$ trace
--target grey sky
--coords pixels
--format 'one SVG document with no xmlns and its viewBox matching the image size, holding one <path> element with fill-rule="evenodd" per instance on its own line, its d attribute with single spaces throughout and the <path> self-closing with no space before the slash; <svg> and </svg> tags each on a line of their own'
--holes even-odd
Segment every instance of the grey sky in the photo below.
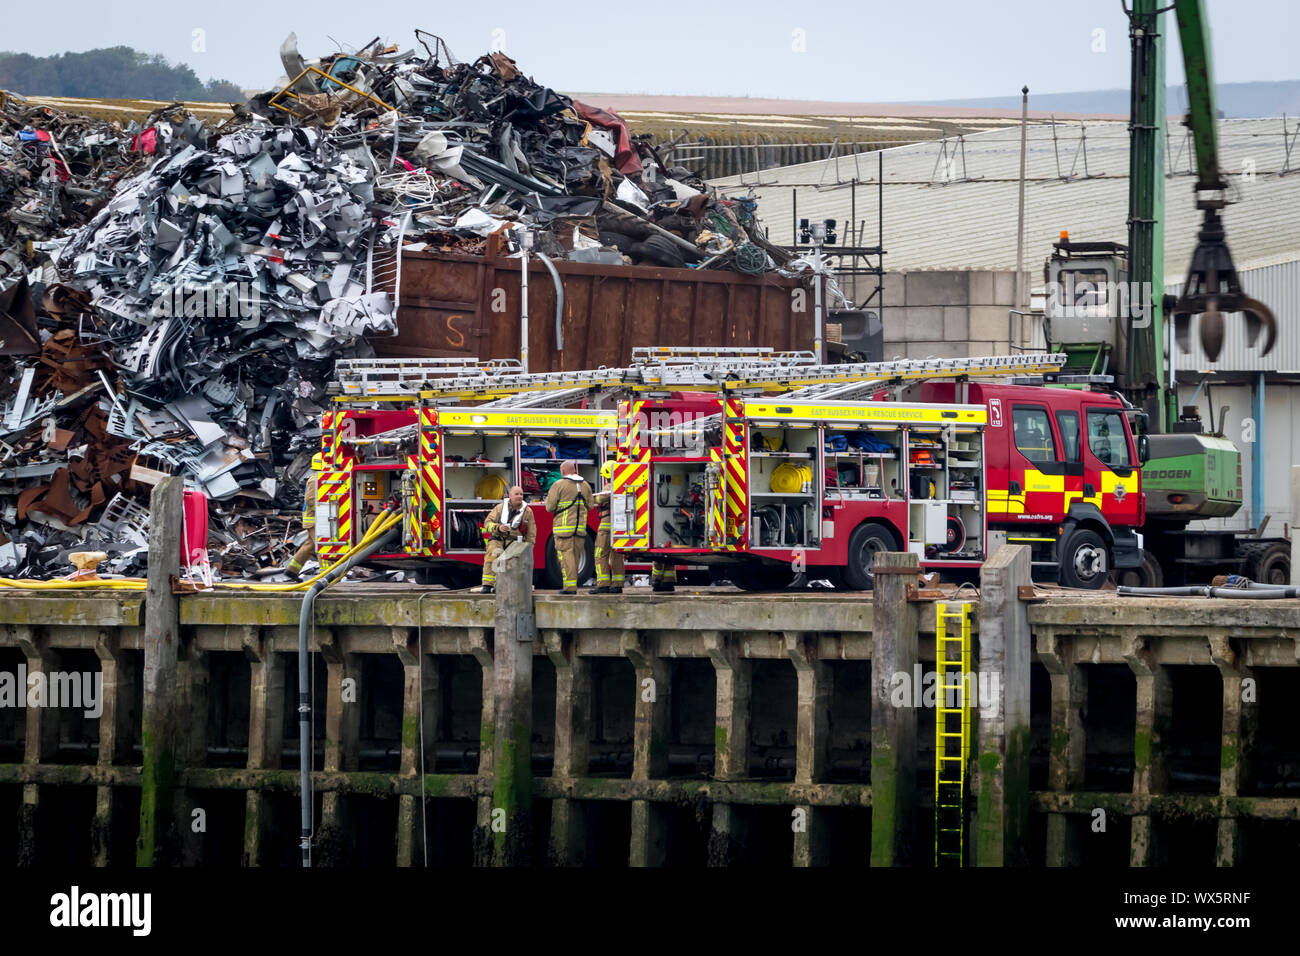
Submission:
<svg viewBox="0 0 1300 956">
<path fill-rule="evenodd" d="M 495 30 L 506 52 L 539 81 L 561 90 L 750 96 L 877 102 L 947 99 L 1014 94 L 1026 82 L 1036 94 L 1128 86 L 1128 27 L 1119 0 L 832 0 L 795 3 L 772 0 L 664 5 L 568 0 L 381 5 L 349 0 L 318 0 L 311 4 L 180 2 L 164 0 L 65 0 L 55 6 L 33 3 L 11 5 L 0 47 L 40 55 L 124 44 L 189 64 L 203 80 L 216 76 L 250 87 L 269 87 L 281 73 L 277 47 L 290 30 L 296 31 L 304 57 L 362 45 L 377 35 L 409 48 L 416 26 L 444 36 L 456 57 L 469 60 L 492 48 Z M 1298 0 L 1208 0 L 1216 82 L 1300 79 L 1293 55 L 1300 11 Z M 1172 22 L 1168 80 L 1182 82 L 1181 59 Z M 806 52 L 795 52 L 802 36 Z"/>
</svg>

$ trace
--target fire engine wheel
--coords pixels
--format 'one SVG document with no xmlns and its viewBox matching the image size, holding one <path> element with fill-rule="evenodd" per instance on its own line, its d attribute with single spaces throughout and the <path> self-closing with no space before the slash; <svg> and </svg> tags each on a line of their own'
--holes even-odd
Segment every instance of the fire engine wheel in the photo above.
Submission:
<svg viewBox="0 0 1300 956">
<path fill-rule="evenodd" d="M 732 581 L 740 589 L 752 592 L 775 591 L 783 590 L 791 586 L 797 575 L 788 565 L 769 565 L 756 563 L 735 566 L 731 572 Z"/>
<path fill-rule="evenodd" d="M 877 554 L 895 550 L 897 545 L 891 532 L 882 525 L 869 521 L 855 529 L 849 540 L 848 549 L 848 562 L 842 573 L 843 582 L 847 588 L 855 590 L 872 590 L 874 576 L 871 571 Z"/>
<path fill-rule="evenodd" d="M 543 583 L 545 587 L 558 590 L 563 587 L 562 567 L 555 546 L 554 536 L 547 538 L 545 565 Z M 589 532 L 584 538 L 584 548 L 579 555 L 578 577 L 577 584 L 582 586 L 595 579 L 594 536 Z"/>
<path fill-rule="evenodd" d="M 1243 550 L 1246 560 L 1243 567 L 1243 573 L 1253 581 L 1264 584 L 1287 585 L 1290 579 L 1290 546 L 1285 543 L 1248 544 Z"/>
<path fill-rule="evenodd" d="M 1144 550 L 1142 554 L 1141 563 L 1138 568 L 1119 570 L 1113 572 L 1115 583 L 1121 586 L 1144 587 L 1160 587 L 1164 586 L 1163 572 L 1157 560 L 1148 552 Z"/>
<path fill-rule="evenodd" d="M 1080 528 L 1072 532 L 1061 551 L 1060 566 L 1060 583 L 1066 587 L 1080 589 L 1100 589 L 1108 579 L 1107 547 L 1100 535 L 1088 529 Z"/>
</svg>

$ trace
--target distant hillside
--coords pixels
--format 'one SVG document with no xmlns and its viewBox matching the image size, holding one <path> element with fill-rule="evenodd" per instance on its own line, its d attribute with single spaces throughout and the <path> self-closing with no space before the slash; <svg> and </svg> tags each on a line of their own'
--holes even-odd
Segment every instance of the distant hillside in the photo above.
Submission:
<svg viewBox="0 0 1300 956">
<path fill-rule="evenodd" d="M 114 99 L 189 100 L 227 102 L 243 102 L 247 99 L 236 84 L 220 79 L 201 81 L 191 68 L 182 64 L 173 65 L 160 55 L 151 55 L 123 46 L 76 53 L 72 52 L 37 58 L 25 53 L 0 52 L 0 88 L 29 95 L 87 97 Z"/>
<path fill-rule="evenodd" d="M 1216 85 L 1217 106 L 1223 116 L 1230 118 L 1253 118 L 1300 115 L 1300 80 L 1267 82 L 1224 83 Z M 1065 112 L 1125 114 L 1129 113 L 1129 93 L 1127 88 L 1037 95 L 1030 91 L 1030 109 Z M 917 105 L 976 107 L 1000 109 L 1019 109 L 1021 97 L 1014 96 L 934 101 Z M 1171 115 L 1186 112 L 1187 99 L 1184 86 L 1169 86 L 1167 90 L 1167 109 Z"/>
</svg>

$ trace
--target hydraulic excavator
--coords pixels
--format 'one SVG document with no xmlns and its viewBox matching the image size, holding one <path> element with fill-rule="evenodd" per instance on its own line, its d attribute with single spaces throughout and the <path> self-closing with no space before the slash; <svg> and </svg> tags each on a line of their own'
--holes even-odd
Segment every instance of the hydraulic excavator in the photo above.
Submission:
<svg viewBox="0 0 1300 956">
<path fill-rule="evenodd" d="M 1046 330 L 1051 349 L 1068 354 L 1067 371 L 1113 376 L 1115 386 L 1137 409 L 1146 459 L 1142 470 L 1146 511 L 1142 568 L 1125 576 L 1124 583 L 1152 586 L 1198 582 L 1215 574 L 1241 572 L 1260 580 L 1285 582 L 1290 567 L 1287 542 L 1239 532 L 1188 530 L 1190 521 L 1233 515 L 1242 504 L 1240 452 L 1210 421 L 1205 429 L 1195 407 L 1179 409 L 1176 377 L 1177 353 L 1188 351 L 1194 319 L 1205 356 L 1216 361 L 1224 342 L 1225 316 L 1241 314 L 1251 348 L 1264 334 L 1260 355 L 1268 354 L 1276 341 L 1277 322 L 1269 307 L 1243 292 L 1225 237 L 1221 212 L 1231 201 L 1228 181 L 1219 162 L 1217 121 L 1205 0 L 1135 0 L 1123 6 L 1129 18 L 1132 59 L 1128 231 L 1128 243 L 1070 241 L 1064 232 L 1047 263 Z M 1202 225 L 1180 296 L 1164 295 L 1165 163 L 1166 126 L 1165 13 L 1176 18 L 1185 68 L 1188 108 L 1185 120 L 1194 146 L 1196 207 L 1202 212 Z M 1084 280 L 1090 285 L 1083 299 L 1071 293 Z"/>
</svg>

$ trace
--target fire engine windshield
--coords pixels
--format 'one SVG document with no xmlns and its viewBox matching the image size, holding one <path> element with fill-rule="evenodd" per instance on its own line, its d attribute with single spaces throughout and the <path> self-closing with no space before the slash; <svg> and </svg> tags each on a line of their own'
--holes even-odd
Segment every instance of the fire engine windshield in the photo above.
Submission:
<svg viewBox="0 0 1300 956">
<path fill-rule="evenodd" d="M 1116 410 L 1088 409 L 1087 414 L 1088 437 L 1090 450 L 1102 463 L 1112 466 L 1127 467 L 1131 465 L 1127 438 L 1122 413 Z"/>
</svg>

